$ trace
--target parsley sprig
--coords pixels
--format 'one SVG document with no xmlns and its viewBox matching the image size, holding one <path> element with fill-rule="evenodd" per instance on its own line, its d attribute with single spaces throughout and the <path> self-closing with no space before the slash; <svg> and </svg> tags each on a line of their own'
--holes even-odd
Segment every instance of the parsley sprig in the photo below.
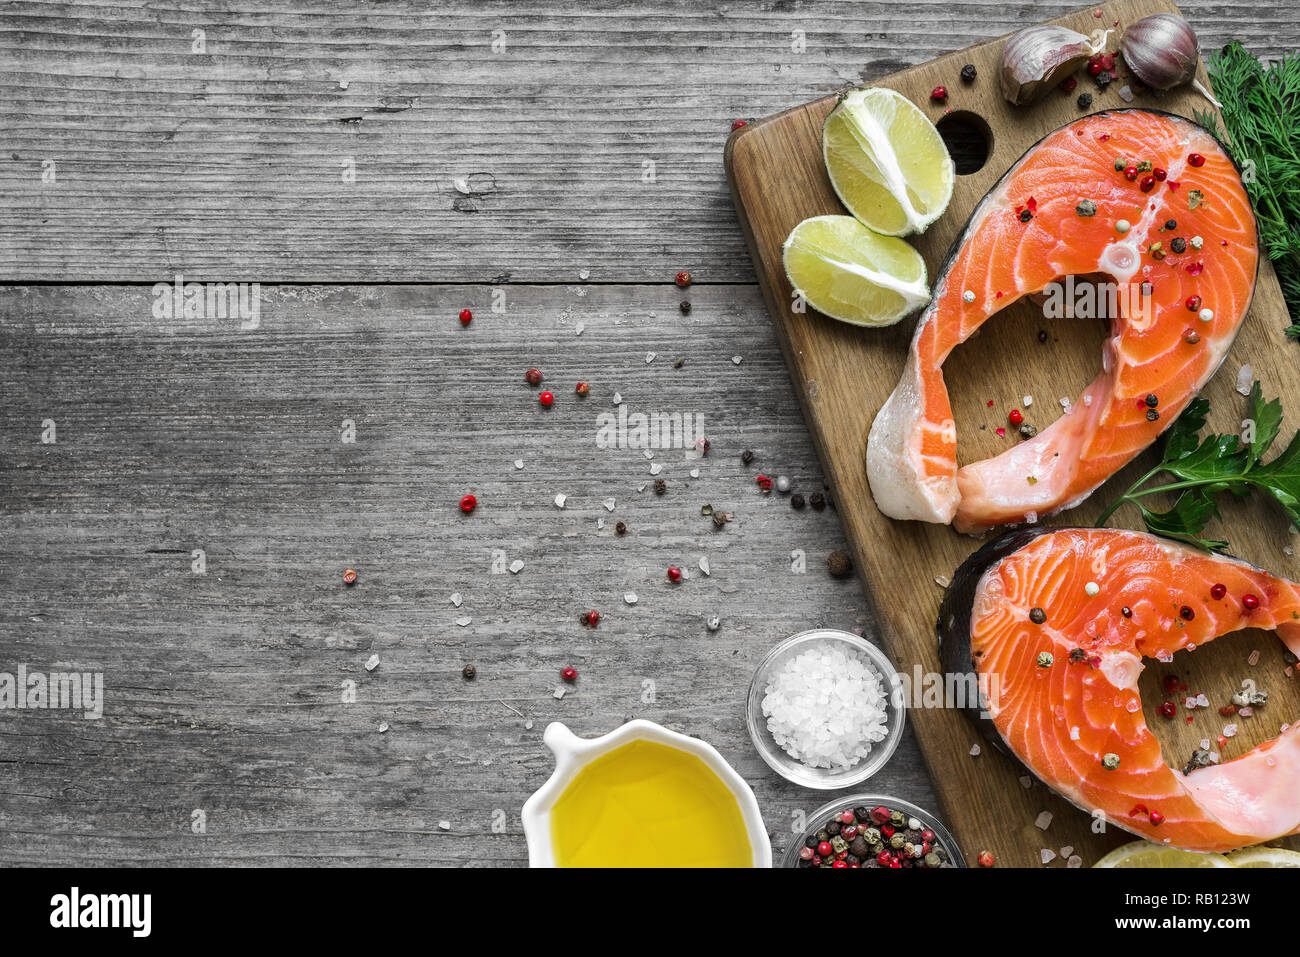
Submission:
<svg viewBox="0 0 1300 957">
<path fill-rule="evenodd" d="M 1095 525 L 1102 528 L 1113 513 L 1126 503 L 1136 504 L 1149 531 L 1189 543 L 1207 550 L 1227 549 L 1228 542 L 1202 536 L 1209 521 L 1219 515 L 1215 497 L 1225 492 L 1242 498 L 1254 489 L 1262 490 L 1279 503 L 1294 524 L 1300 525 L 1300 431 L 1280 454 L 1267 463 L 1262 461 L 1279 433 L 1283 410 L 1280 399 L 1264 400 L 1259 381 L 1254 383 L 1250 395 L 1250 416 L 1241 434 L 1202 434 L 1209 410 L 1209 401 L 1201 396 L 1193 400 L 1170 428 L 1165 439 L 1161 462 L 1138 480 L 1102 513 Z M 1162 512 L 1152 509 L 1141 500 L 1152 495 L 1177 492 L 1178 496 L 1172 507 Z M 1165 472 L 1177 481 L 1147 487 L 1147 482 Z"/>
</svg>

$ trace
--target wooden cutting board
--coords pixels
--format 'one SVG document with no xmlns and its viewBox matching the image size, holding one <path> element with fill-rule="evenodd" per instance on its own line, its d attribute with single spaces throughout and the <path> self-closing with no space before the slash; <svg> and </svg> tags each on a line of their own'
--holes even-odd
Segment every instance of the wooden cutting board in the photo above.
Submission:
<svg viewBox="0 0 1300 957">
<path fill-rule="evenodd" d="M 782 268 L 781 247 L 792 227 L 809 216 L 845 212 L 829 184 L 821 153 L 821 125 L 837 99 L 833 95 L 742 127 L 727 142 L 726 166 L 737 211 L 797 391 L 886 647 L 903 671 L 939 671 L 934 625 L 945 582 L 980 542 L 943 526 L 890 520 L 875 508 L 864 471 L 865 438 L 874 416 L 897 382 L 914 326 L 912 318 L 883 331 L 857 328 L 819 315 L 791 312 L 792 291 Z M 1014 761 L 985 744 L 977 756 L 970 752 L 982 740 L 974 725 L 957 710 L 912 708 L 910 714 L 946 818 L 969 860 L 989 849 L 1001 865 L 1041 866 L 1041 849 L 1074 848 L 1089 866 L 1107 850 L 1133 837 L 1114 825 L 1094 834 L 1090 818 L 1035 781 Z M 1010 165 L 1045 134 L 1092 110 L 1144 105 L 1188 116 L 1209 104 L 1187 89 L 1164 94 L 1139 94 L 1130 105 L 1118 95 L 1123 79 L 1101 92 L 1085 76 L 1071 95 L 1056 90 L 1035 106 L 1013 108 L 999 95 L 997 78 L 1002 39 L 958 52 L 877 81 L 906 95 L 943 128 L 957 117 L 987 132 L 989 155 L 982 169 L 957 178 L 951 205 L 940 220 L 912 242 L 924 256 L 931 279 L 973 208 Z M 1099 370 L 1103 325 L 1089 321 L 1046 323 L 1039 308 L 1017 302 L 954 352 L 944 367 L 958 428 L 960 464 L 995 455 L 1015 440 L 995 435 L 1011 408 L 1022 408 L 1028 421 L 1043 428 L 1062 413 L 1061 397 L 1074 399 Z M 1168 762 L 1180 768 L 1203 738 L 1215 739 L 1226 722 L 1213 707 L 1169 720 L 1158 716 L 1165 675 L 1175 673 L 1191 694 L 1204 691 L 1217 707 L 1249 676 L 1272 695 L 1259 717 L 1238 721 L 1241 731 L 1222 752 L 1226 760 L 1277 734 L 1280 723 L 1300 717 L 1300 697 L 1286 672 L 1281 644 L 1272 634 L 1254 631 L 1227 636 L 1165 666 L 1149 661 L 1141 685 L 1147 721 L 1162 741 Z M 1204 393 L 1212 402 L 1211 428 L 1237 430 L 1246 400 L 1233 389 L 1239 368 L 1249 362 L 1268 396 L 1281 395 L 1286 410 L 1300 409 L 1299 347 L 1284 338 L 1287 312 L 1272 268 L 1263 264 L 1250 314 L 1229 357 Z M 1254 497 L 1225 510 L 1219 537 L 1231 541 L 1231 552 L 1288 578 L 1300 572 L 1290 550 L 1300 542 L 1279 509 Z M 1116 26 L 1106 49 L 1117 50 L 1122 27 L 1147 14 L 1178 9 L 1166 0 L 1119 0 L 1052 20 L 1085 34 Z M 1150 450 L 1079 507 L 1048 521 L 1058 525 L 1091 525 L 1103 507 L 1156 461 Z M 1141 527 L 1136 511 L 1125 507 L 1110 520 L 1116 526 Z M 931 103 L 929 93 L 940 84 L 950 91 L 946 107 Z M 979 77 L 968 87 L 958 76 L 963 64 L 975 64 Z M 1276 450 L 1281 450 L 1298 420 L 1288 414 Z M 1075 97 L 1086 90 L 1095 96 L 1089 111 L 1078 108 Z M 1034 825 L 1043 810 L 1054 816 L 1045 832 Z M 1260 660 L 1252 667 L 1247 657 L 1258 648 Z"/>
</svg>

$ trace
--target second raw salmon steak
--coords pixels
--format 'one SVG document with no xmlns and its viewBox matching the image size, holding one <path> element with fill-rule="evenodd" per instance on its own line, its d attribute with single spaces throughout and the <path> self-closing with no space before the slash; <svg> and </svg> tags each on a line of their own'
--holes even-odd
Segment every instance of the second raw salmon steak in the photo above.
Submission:
<svg viewBox="0 0 1300 957">
<path fill-rule="evenodd" d="M 978 205 L 939 273 L 932 302 L 918 322 L 899 384 L 874 419 L 867 445 L 866 468 L 877 508 L 893 518 L 950 524 L 967 533 L 1027 521 L 1075 506 L 1159 436 L 1215 373 L 1234 340 L 1252 300 L 1258 264 L 1258 238 L 1254 213 L 1235 164 L 1208 130 L 1179 116 L 1134 108 L 1088 115 L 1048 135 L 1021 158 Z M 956 427 L 941 367 L 949 354 L 997 312 L 1020 299 L 1043 293 L 1067 277 L 1084 277 L 1110 284 L 1116 309 L 1103 350 L 1101 372 L 1059 420 L 992 458 L 958 468 Z"/>
</svg>

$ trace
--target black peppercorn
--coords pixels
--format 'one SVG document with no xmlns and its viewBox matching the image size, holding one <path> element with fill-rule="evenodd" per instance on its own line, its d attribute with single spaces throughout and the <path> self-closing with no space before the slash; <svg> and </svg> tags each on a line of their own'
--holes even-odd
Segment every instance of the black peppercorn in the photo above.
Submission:
<svg viewBox="0 0 1300 957">
<path fill-rule="evenodd" d="M 741 457 L 743 464 L 750 464 L 754 458 L 754 451 L 746 449 L 742 452 Z"/>
<path fill-rule="evenodd" d="M 1175 237 L 1170 244 L 1171 251 L 1176 254 L 1180 254 L 1186 251 L 1187 243 L 1185 239 L 1181 237 Z"/>
<path fill-rule="evenodd" d="M 859 823 L 864 823 L 869 820 L 870 810 L 864 806 L 860 806 L 853 809 L 855 817 Z"/>
<path fill-rule="evenodd" d="M 1152 408 L 1148 408 L 1146 414 L 1147 420 L 1153 422 L 1159 420 L 1159 410 Z"/>
<path fill-rule="evenodd" d="M 1039 343 L 1046 343 L 1048 340 L 1048 334 L 1046 330 L 1039 330 L 1037 336 Z"/>
<path fill-rule="evenodd" d="M 977 71 L 974 65 L 968 63 L 961 68 L 960 75 L 961 79 L 966 83 L 973 83 L 977 76 Z"/>
<path fill-rule="evenodd" d="M 1108 71 L 1103 71 L 1096 76 L 1095 80 L 1099 88 L 1104 88 L 1110 84 L 1114 78 L 1112 74 Z"/>
<path fill-rule="evenodd" d="M 1176 220 L 1172 219 L 1166 221 L 1163 228 L 1167 231 L 1172 231 L 1176 229 L 1177 225 Z"/>
<path fill-rule="evenodd" d="M 1020 222 L 1025 223 L 1029 222 L 1033 218 L 1033 214 L 1027 207 L 1020 212 L 1019 217 Z"/>
<path fill-rule="evenodd" d="M 850 854 L 860 859 L 864 859 L 869 855 L 870 851 L 869 847 L 864 838 L 859 835 L 850 843 Z"/>
<path fill-rule="evenodd" d="M 1041 624 L 1045 623 L 1047 617 L 1045 611 L 1040 607 L 1033 607 L 1029 613 L 1029 617 L 1032 622 L 1036 624 Z"/>
<path fill-rule="evenodd" d="M 793 493 L 790 498 L 791 507 L 797 510 L 802 510 L 805 506 L 805 499 L 800 493 Z"/>
<path fill-rule="evenodd" d="M 830 553 L 827 558 L 828 573 L 835 578 L 844 578 L 852 573 L 852 562 L 849 556 L 842 551 L 836 550 Z"/>
<path fill-rule="evenodd" d="M 463 678 L 466 680 L 474 680 L 476 676 L 477 672 L 475 665 L 471 664 L 466 664 L 462 671 Z"/>
<path fill-rule="evenodd" d="M 679 309 L 682 314 L 690 314 L 692 306 L 689 300 L 682 300 L 679 304 Z"/>
<path fill-rule="evenodd" d="M 1093 98 L 1091 94 L 1084 92 L 1086 93 L 1081 93 L 1077 99 L 1077 104 L 1080 109 L 1088 109 L 1092 104 Z"/>
<path fill-rule="evenodd" d="M 1130 607 L 1124 606 L 1121 610 L 1122 615 L 1126 618 L 1131 618 L 1133 613 Z"/>
<path fill-rule="evenodd" d="M 807 837 L 805 841 L 805 846 L 815 850 L 819 842 L 817 835 L 814 834 Z"/>
<path fill-rule="evenodd" d="M 839 835 L 842 827 L 841 821 L 832 821 L 827 824 L 826 829 L 829 834 L 833 836 Z"/>
<path fill-rule="evenodd" d="M 666 490 L 666 481 L 661 478 L 656 478 L 653 487 L 656 495 L 663 495 Z"/>
<path fill-rule="evenodd" d="M 823 494 L 819 492 L 814 492 L 808 498 L 808 504 L 815 510 L 819 511 L 823 509 L 826 503 Z"/>
<path fill-rule="evenodd" d="M 615 526 L 615 533 L 620 536 L 625 534 L 627 530 L 627 526 L 625 522 L 621 521 L 618 521 Z"/>
<path fill-rule="evenodd" d="M 1148 408 L 1156 408 L 1159 403 L 1158 395 L 1151 393 L 1145 397 L 1145 403 Z"/>
</svg>

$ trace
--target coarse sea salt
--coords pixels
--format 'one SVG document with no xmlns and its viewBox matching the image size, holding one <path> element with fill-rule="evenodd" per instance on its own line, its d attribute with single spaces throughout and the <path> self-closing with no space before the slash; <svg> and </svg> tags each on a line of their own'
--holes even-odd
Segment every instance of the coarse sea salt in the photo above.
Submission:
<svg viewBox="0 0 1300 957">
<path fill-rule="evenodd" d="M 793 758 L 813 768 L 850 768 L 869 755 L 874 745 L 884 740 L 887 733 L 886 695 L 881 677 L 863 654 L 823 640 L 786 660 L 769 677 L 761 705 L 767 726 L 777 744 Z"/>
</svg>

